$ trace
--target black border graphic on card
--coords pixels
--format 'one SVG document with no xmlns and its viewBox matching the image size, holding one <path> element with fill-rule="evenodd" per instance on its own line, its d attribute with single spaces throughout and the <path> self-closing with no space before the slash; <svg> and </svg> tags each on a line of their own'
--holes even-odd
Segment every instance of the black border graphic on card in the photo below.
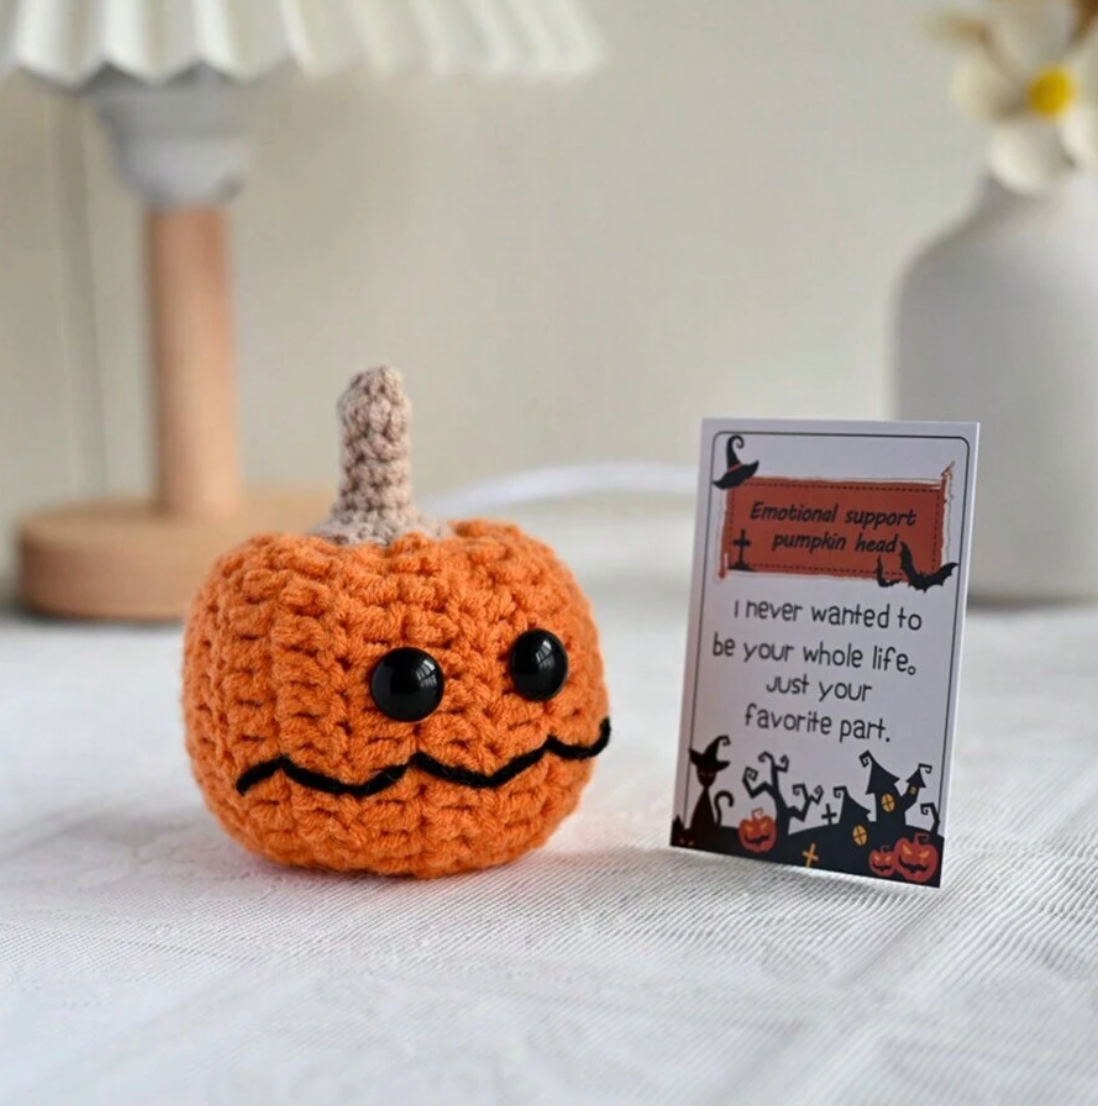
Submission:
<svg viewBox="0 0 1098 1106">
<path fill-rule="evenodd" d="M 857 758 L 867 773 L 866 794 L 872 796 L 872 809 L 859 804 L 845 786 L 835 788 L 825 803 L 823 786 L 786 782 L 791 766 L 790 757 L 765 751 L 758 756 L 759 766 L 745 766 L 740 782 L 751 804 L 764 795 L 774 813 L 761 806 L 750 806 L 739 819 L 725 819 L 736 807 L 735 793 L 726 787 L 714 792 L 718 779 L 733 763 L 720 758 L 720 746 L 731 744 L 728 735 L 720 735 L 703 750 L 690 749 L 690 758 L 699 789 L 689 821 L 677 814 L 672 826 L 671 845 L 801 867 L 826 869 L 856 875 L 938 886 L 944 844 L 935 803 L 919 801 L 933 767 L 919 762 L 905 779 L 889 771 L 867 750 Z M 823 824 L 794 831 L 793 822 L 804 823 L 814 806 Z M 909 822 L 907 814 L 915 808 L 932 819 L 930 827 Z M 688 781 L 685 806 L 690 807 L 691 789 Z"/>
</svg>

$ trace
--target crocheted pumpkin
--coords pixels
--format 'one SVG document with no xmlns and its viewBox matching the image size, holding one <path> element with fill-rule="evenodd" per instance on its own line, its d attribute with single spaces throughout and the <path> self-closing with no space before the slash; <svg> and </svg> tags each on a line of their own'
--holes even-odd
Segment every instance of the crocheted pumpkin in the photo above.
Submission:
<svg viewBox="0 0 1098 1106">
<path fill-rule="evenodd" d="M 441 523 L 421 516 L 412 503 L 409 475 L 409 410 L 397 372 L 380 368 L 357 376 L 342 398 L 343 480 L 330 517 L 310 534 L 258 536 L 220 558 L 193 605 L 185 640 L 184 699 L 188 752 L 207 803 L 226 830 L 249 849 L 287 864 L 427 877 L 498 865 L 542 844 L 574 806 L 610 733 L 597 633 L 586 601 L 569 572 L 548 548 L 509 525 L 481 522 Z"/>
</svg>

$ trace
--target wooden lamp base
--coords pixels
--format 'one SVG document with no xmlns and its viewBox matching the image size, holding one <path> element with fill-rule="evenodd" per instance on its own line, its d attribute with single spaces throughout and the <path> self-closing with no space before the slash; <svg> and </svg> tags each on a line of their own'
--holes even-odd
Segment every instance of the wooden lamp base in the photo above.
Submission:
<svg viewBox="0 0 1098 1106">
<path fill-rule="evenodd" d="M 217 556 L 251 535 L 266 532 L 302 533 L 327 517 L 332 497 L 321 491 L 241 492 L 235 414 L 227 217 L 223 206 L 154 207 L 146 214 L 145 235 L 155 402 L 156 494 L 148 499 L 105 500 L 65 506 L 24 518 L 19 530 L 21 600 L 31 609 L 56 616 L 134 621 L 179 621 Z"/>
<path fill-rule="evenodd" d="M 156 494 L 149 499 L 109 500 L 70 505 L 23 519 L 19 534 L 21 596 L 30 609 L 58 616 L 136 621 L 180 620 L 217 556 L 252 534 L 267 532 L 302 533 L 327 516 L 331 496 L 317 491 L 244 493 L 240 489 L 234 397 L 227 223 L 223 207 L 177 206 L 150 210 L 146 217 L 146 255 L 153 355 L 157 469 Z"/>
<path fill-rule="evenodd" d="M 147 500 L 109 500 L 69 506 L 24 518 L 19 533 L 22 600 L 33 610 L 64 617 L 120 619 L 130 621 L 175 621 L 181 618 L 216 557 L 246 537 L 263 532 L 302 533 L 328 515 L 331 492 L 282 490 L 246 494 L 240 510 L 225 518 L 191 518 L 160 512 Z"/>
</svg>

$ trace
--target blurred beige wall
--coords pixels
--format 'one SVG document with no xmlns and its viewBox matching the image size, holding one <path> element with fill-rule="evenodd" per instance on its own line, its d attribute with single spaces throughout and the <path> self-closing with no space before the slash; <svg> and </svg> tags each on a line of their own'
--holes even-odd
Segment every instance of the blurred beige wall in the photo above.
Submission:
<svg viewBox="0 0 1098 1106">
<path fill-rule="evenodd" d="M 897 270 L 916 242 L 964 207 L 979 172 L 980 136 L 955 118 L 946 101 L 947 62 L 919 37 L 917 22 L 927 3 L 872 0 L 589 0 L 614 51 L 611 67 L 586 85 L 565 88 L 401 80 L 379 85 L 361 71 L 278 95 L 260 123 L 251 182 L 233 207 L 242 435 L 248 479 L 326 484 L 334 479 L 333 400 L 353 369 L 384 360 L 405 367 L 417 405 L 417 479 L 422 489 L 439 490 L 473 478 L 536 464 L 625 457 L 691 461 L 702 414 L 881 417 L 888 409 L 888 304 Z M 88 111 L 16 81 L 0 91 L 0 473 L 0 523 L 29 506 L 67 496 L 142 489 L 150 472 L 138 208 L 116 181 L 99 127 Z"/>
</svg>

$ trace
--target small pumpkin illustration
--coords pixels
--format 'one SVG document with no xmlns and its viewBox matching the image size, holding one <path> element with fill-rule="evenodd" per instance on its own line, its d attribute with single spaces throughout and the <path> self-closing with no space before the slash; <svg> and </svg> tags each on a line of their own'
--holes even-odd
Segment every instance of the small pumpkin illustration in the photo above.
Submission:
<svg viewBox="0 0 1098 1106">
<path fill-rule="evenodd" d="M 343 478 L 330 517 L 308 535 L 275 534 L 255 537 L 220 558 L 193 604 L 185 637 L 184 698 L 187 749 L 207 804 L 225 829 L 247 848 L 281 863 L 330 869 L 432 877 L 505 863 L 542 844 L 575 806 L 611 731 L 597 633 L 586 598 L 552 550 L 510 525 L 477 521 L 445 523 L 422 516 L 413 503 L 410 484 L 409 407 L 398 372 L 384 367 L 357 375 L 340 401 Z"/>
<path fill-rule="evenodd" d="M 932 879 L 937 871 L 939 863 L 939 851 L 926 833 L 916 833 L 913 840 L 905 838 L 898 840 L 894 847 L 894 870 L 906 880 L 917 883 L 925 883 Z"/>
<path fill-rule="evenodd" d="M 874 875 L 884 878 L 891 877 L 894 872 L 894 852 L 892 848 L 884 847 L 870 851 L 868 861 L 870 870 Z"/>
<path fill-rule="evenodd" d="M 777 833 L 775 820 L 760 808 L 755 808 L 749 818 L 742 819 L 738 828 L 738 836 L 741 844 L 748 851 L 754 853 L 762 853 L 770 851 L 776 843 Z"/>
</svg>

